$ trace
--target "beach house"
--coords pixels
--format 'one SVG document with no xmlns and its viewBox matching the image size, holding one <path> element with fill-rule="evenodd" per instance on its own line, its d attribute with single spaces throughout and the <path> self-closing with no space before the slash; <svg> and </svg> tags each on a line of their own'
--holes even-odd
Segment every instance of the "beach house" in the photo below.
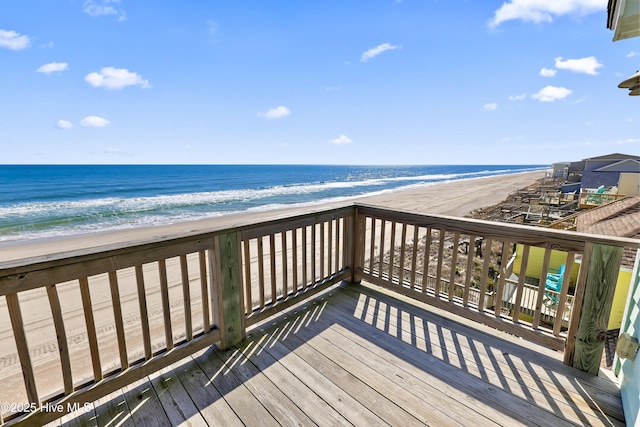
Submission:
<svg viewBox="0 0 640 427">
<path fill-rule="evenodd" d="M 581 189 L 596 189 L 600 187 L 610 188 L 616 186 L 621 193 L 620 187 L 628 189 L 628 193 L 623 194 L 636 197 L 640 180 L 640 156 L 615 153 L 607 155 L 584 159 L 584 167 L 581 180 Z M 635 182 L 635 185 L 629 185 Z"/>
<path fill-rule="evenodd" d="M 580 193 L 579 206 L 582 210 L 602 205 L 629 196 L 640 196 L 640 156 L 616 153 L 589 158 L 576 162 L 554 164 L 554 174 L 562 174 L 566 181 L 561 187 L 562 193 Z"/>
</svg>

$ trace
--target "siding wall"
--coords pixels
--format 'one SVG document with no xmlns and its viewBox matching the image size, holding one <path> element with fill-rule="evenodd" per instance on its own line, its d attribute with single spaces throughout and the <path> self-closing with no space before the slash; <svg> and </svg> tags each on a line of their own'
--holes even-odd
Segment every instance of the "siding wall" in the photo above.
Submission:
<svg viewBox="0 0 640 427">
<path fill-rule="evenodd" d="M 622 401 L 627 425 L 632 426 L 638 425 L 640 421 L 637 414 L 640 410 L 640 354 L 634 361 L 623 359 L 620 360 L 621 368 L 618 375 L 621 382 L 621 389 Z M 624 318 L 624 324 L 622 330 L 637 338 L 640 338 L 640 250 L 637 258 L 633 274 L 633 283 L 628 294 L 627 306 Z"/>
</svg>

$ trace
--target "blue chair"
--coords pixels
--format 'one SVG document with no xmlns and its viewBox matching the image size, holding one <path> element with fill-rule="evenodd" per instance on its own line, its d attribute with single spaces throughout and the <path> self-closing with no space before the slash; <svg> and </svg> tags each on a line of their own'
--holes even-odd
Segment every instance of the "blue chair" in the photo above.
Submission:
<svg viewBox="0 0 640 427">
<path fill-rule="evenodd" d="M 545 289 L 559 293 L 561 290 L 564 275 L 565 271 L 565 265 L 563 264 L 558 268 L 557 273 L 548 273 L 546 278 Z M 551 294 L 550 298 L 555 306 L 558 302 L 558 294 Z"/>
</svg>

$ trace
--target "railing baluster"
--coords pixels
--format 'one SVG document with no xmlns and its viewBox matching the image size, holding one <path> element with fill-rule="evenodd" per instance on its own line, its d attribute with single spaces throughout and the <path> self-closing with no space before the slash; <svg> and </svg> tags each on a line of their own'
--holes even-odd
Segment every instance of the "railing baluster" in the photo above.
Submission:
<svg viewBox="0 0 640 427">
<path fill-rule="evenodd" d="M 545 297 L 545 287 L 547 274 L 549 267 L 551 255 L 551 249 L 547 247 L 544 254 L 543 261 L 541 269 L 540 278 L 537 295 L 537 299 L 535 305 L 535 309 L 534 316 L 532 322 L 532 329 L 537 330 L 539 326 L 541 318 L 543 302 Z"/>
<path fill-rule="evenodd" d="M 271 296 L 271 303 L 275 303 L 277 299 L 276 266 L 276 261 L 275 236 L 273 233 L 269 235 L 269 248 L 270 270 Z"/>
<path fill-rule="evenodd" d="M 294 228 L 292 231 L 292 278 L 293 284 L 292 286 L 294 295 L 298 290 L 298 239 L 297 237 L 299 228 Z"/>
<path fill-rule="evenodd" d="M 337 218 L 335 221 L 335 262 L 335 271 L 337 272 L 341 270 L 340 258 L 341 252 L 340 238 L 340 234 L 341 226 L 344 230 L 344 218 Z M 342 247 L 342 257 L 344 262 L 344 247 Z"/>
<path fill-rule="evenodd" d="M 431 238 L 432 232 L 432 228 L 427 228 L 425 239 L 425 247 L 423 265 L 422 285 L 421 289 L 422 293 L 426 292 L 428 285 L 429 264 L 430 258 Z"/>
<path fill-rule="evenodd" d="M 440 229 L 439 232 L 438 260 L 437 265 L 436 275 L 435 296 L 438 298 L 441 290 L 442 272 L 444 254 L 445 230 Z"/>
<path fill-rule="evenodd" d="M 472 234 L 469 236 L 469 240 L 467 248 L 467 260 L 465 280 L 465 285 L 463 297 L 463 305 L 468 307 L 470 289 L 474 266 L 474 256 L 473 249 L 475 246 L 475 242 L 476 236 Z"/>
<path fill-rule="evenodd" d="M 318 257 L 316 252 L 317 248 L 316 235 L 316 230 L 317 224 L 311 225 L 311 283 L 312 285 L 316 283 L 316 264 L 318 260 Z"/>
<path fill-rule="evenodd" d="M 524 245 L 520 269 L 519 274 L 518 272 L 519 278 L 517 288 L 515 303 L 515 306 L 513 310 L 513 316 L 512 318 L 514 323 L 518 323 L 520 314 L 522 298 L 524 289 L 527 268 L 529 257 L 530 249 L 530 245 Z"/>
<path fill-rule="evenodd" d="M 321 222 L 320 225 L 320 280 L 323 280 L 325 276 L 325 262 L 326 258 L 325 251 L 325 222 Z"/>
<path fill-rule="evenodd" d="M 500 272 L 498 284 L 496 291 L 495 316 L 500 318 L 503 299 L 503 295 L 506 276 L 506 270 L 508 261 L 510 257 L 508 253 L 510 244 L 510 242 L 505 240 L 502 246 L 502 254 L 501 259 Z"/>
<path fill-rule="evenodd" d="M 264 262 L 264 258 L 263 237 L 261 236 L 257 238 L 258 258 L 258 272 L 260 304 L 260 308 L 265 308 L 265 281 Z"/>
<path fill-rule="evenodd" d="M 394 259 L 395 251 L 396 227 L 396 221 L 391 221 L 391 232 L 389 248 L 389 255 L 390 253 L 389 262 L 389 268 L 388 273 L 389 281 L 393 282 Z"/>
<path fill-rule="evenodd" d="M 587 242 L 584 248 L 579 272 L 574 294 L 570 320 L 568 327 L 566 344 L 564 356 L 564 363 L 569 366 L 573 366 L 574 355 L 576 344 L 576 336 L 582 314 L 582 310 L 583 302 L 585 297 L 587 281 L 593 248 L 594 244 Z M 638 253 L 640 256 L 640 249 Z"/>
<path fill-rule="evenodd" d="M 141 325 L 143 340 L 143 344 L 145 355 L 145 360 L 149 360 L 152 356 L 151 338 L 150 337 L 149 321 L 147 305 L 145 289 L 144 278 L 142 265 L 135 265 L 135 271 L 137 288 L 138 298 L 141 320 Z"/>
<path fill-rule="evenodd" d="M 123 318 L 118 285 L 117 273 L 113 270 L 108 273 L 114 317 L 121 365 L 121 369 L 123 370 L 127 369 L 129 365 L 124 331 Z"/>
<path fill-rule="evenodd" d="M 378 277 L 382 278 L 383 276 L 384 255 L 386 232 L 385 227 L 386 229 L 386 221 L 383 219 L 381 219 L 380 234 L 380 247 L 379 260 Z"/>
<path fill-rule="evenodd" d="M 373 275 L 374 268 L 375 250 L 375 246 L 376 238 L 375 240 L 376 232 L 376 220 L 374 217 L 370 217 L 371 222 L 370 243 L 370 248 L 369 269 L 369 273 Z"/>
<path fill-rule="evenodd" d="M 40 403 L 35 381 L 35 377 L 31 360 L 25 332 L 23 319 L 20 306 L 19 298 L 17 293 L 11 293 L 5 295 L 14 337 L 19 358 L 23 377 L 27 395 L 28 401 L 39 406 Z"/>
<path fill-rule="evenodd" d="M 359 214 L 358 208 L 354 208 L 352 216 L 348 217 L 343 220 L 343 242 L 344 246 L 343 259 L 343 269 L 348 266 L 351 270 L 351 283 L 360 283 L 364 269 L 364 261 L 366 249 L 366 239 L 367 235 L 366 230 L 366 217 Z"/>
<path fill-rule="evenodd" d="M 487 281 L 490 262 L 491 250 L 492 242 L 492 238 L 484 238 L 485 246 L 485 250 L 483 253 L 484 260 L 483 264 L 483 268 L 481 278 L 479 303 L 478 305 L 478 309 L 481 313 L 485 308 L 485 299 L 487 288 Z"/>
<path fill-rule="evenodd" d="M 90 294 L 89 284 L 87 278 L 80 278 L 79 283 L 87 332 L 87 336 L 89 344 L 95 382 L 100 381 L 103 377 L 97 341 L 97 337 Z"/>
<path fill-rule="evenodd" d="M 410 289 L 414 289 L 416 281 L 417 256 L 418 250 L 419 228 L 420 226 L 414 225 L 413 228 L 413 240 L 411 262 L 410 285 L 409 284 Z"/>
<path fill-rule="evenodd" d="M 210 293 L 210 301 L 212 312 L 212 316 L 211 323 L 223 334 L 222 330 L 224 325 L 221 323 L 224 321 L 222 313 L 220 311 L 222 294 L 220 293 L 221 283 L 221 275 L 219 263 L 219 247 L 218 238 L 214 236 L 209 241 L 210 246 L 208 252 L 208 258 L 210 281 L 209 285 Z"/>
<path fill-rule="evenodd" d="M 401 235 L 400 256 L 399 265 L 400 263 L 399 276 L 399 284 L 402 286 L 404 282 L 405 264 L 406 237 L 407 231 L 407 224 L 403 223 L 399 223 L 402 228 Z"/>
<path fill-rule="evenodd" d="M 251 313 L 253 309 L 252 294 L 251 262 L 250 245 L 250 239 L 243 240 L 244 259 L 245 289 L 246 306 L 245 314 Z"/>
<path fill-rule="evenodd" d="M 559 336 L 564 318 L 564 314 L 566 310 L 567 294 L 570 283 L 571 273 L 574 264 L 575 256 L 575 252 L 568 252 L 565 264 L 565 272 L 562 279 L 562 283 L 555 317 L 553 332 L 554 336 Z"/>
<path fill-rule="evenodd" d="M 184 254 L 179 256 L 180 260 L 183 294 L 184 315 L 185 319 L 185 332 L 187 341 L 191 341 L 193 338 L 192 315 L 191 312 L 191 300 L 188 269 L 187 258 Z"/>
<path fill-rule="evenodd" d="M 65 395 L 71 394 L 74 390 L 73 385 L 73 380 L 67 341 L 66 335 L 59 297 L 57 290 L 56 285 L 51 285 L 46 287 L 48 297 L 51 309 L 57 337 L 57 342 L 60 356 L 64 388 Z"/>
<path fill-rule="evenodd" d="M 281 231 L 281 252 L 282 274 L 282 278 L 283 286 L 282 295 L 284 300 L 288 295 L 288 264 L 287 241 L 287 231 Z"/>
<path fill-rule="evenodd" d="M 170 310 L 166 264 L 166 260 L 163 259 L 158 261 L 160 285 L 160 291 L 162 304 L 165 333 L 166 349 L 170 350 L 174 347 Z"/>
<path fill-rule="evenodd" d="M 200 251 L 199 254 L 200 283 L 201 283 L 201 294 L 202 306 L 203 324 L 204 332 L 205 334 L 211 331 L 210 311 L 208 289 L 207 277 L 206 260 L 206 255 L 205 251 Z"/>
<path fill-rule="evenodd" d="M 307 237 L 308 227 L 306 226 L 302 228 L 302 259 L 303 257 L 302 266 L 302 271 L 303 277 L 302 282 L 302 288 L 305 289 L 307 288 L 308 278 L 308 264 Z"/>
<path fill-rule="evenodd" d="M 333 257 L 334 257 L 332 240 L 333 238 L 333 220 L 328 221 L 327 242 L 327 259 L 328 263 L 327 270 L 327 276 L 331 276 L 333 272 Z M 336 249 L 337 251 L 337 246 Z"/>
<path fill-rule="evenodd" d="M 453 301 L 454 297 L 455 278 L 456 274 L 457 261 L 458 249 L 460 235 L 459 231 L 454 233 L 453 242 L 452 255 L 450 263 L 450 276 L 448 293 L 448 297 L 449 301 Z"/>
</svg>

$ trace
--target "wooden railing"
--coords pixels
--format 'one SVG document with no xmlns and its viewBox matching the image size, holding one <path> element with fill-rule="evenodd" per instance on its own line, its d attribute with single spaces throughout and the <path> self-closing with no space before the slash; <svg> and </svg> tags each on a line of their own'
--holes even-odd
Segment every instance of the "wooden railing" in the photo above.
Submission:
<svg viewBox="0 0 640 427">
<path fill-rule="evenodd" d="M 565 362 L 589 371 L 597 354 L 603 318 L 608 316 L 623 246 L 640 247 L 638 242 L 497 223 L 409 213 L 352 204 L 290 216 L 274 213 L 271 220 L 255 223 L 241 216 L 232 226 L 103 247 L 0 263 L 0 323 L 0 402 L 11 402 L 2 407 L 0 424 L 40 425 L 136 381 L 214 343 L 225 349 L 244 339 L 248 327 L 341 281 L 355 282 L 364 279 L 444 309 L 565 351 Z M 511 282 L 509 260 L 515 243 L 525 245 L 522 266 L 525 271 L 530 247 L 537 246 L 545 248 L 542 270 L 548 269 L 550 249 L 567 250 L 566 269 L 571 272 L 576 256 L 583 256 L 574 297 L 567 293 L 569 273 L 560 293 L 551 296 L 556 307 L 572 307 L 568 313 L 546 312 L 544 283 L 536 289 L 525 283 L 523 274 L 516 282 Z M 526 313 L 533 314 L 531 322 L 520 319 Z M 580 316 L 582 305 L 586 307 L 589 316 Z M 535 305 L 526 299 L 535 296 Z"/>
<path fill-rule="evenodd" d="M 565 352 L 565 363 L 593 373 L 597 373 L 604 344 L 604 339 L 624 247 L 640 248 L 639 240 L 613 238 L 509 224 L 404 212 L 370 206 L 358 205 L 356 209 L 357 235 L 355 266 L 356 280 L 363 279 L 470 319 Z M 525 282 L 528 263 L 532 261 L 529 256 L 533 247 L 543 248 L 543 253 L 539 275 L 544 278 L 549 270 L 552 250 L 566 251 L 566 270 L 559 295 L 546 291 L 544 279 L 533 292 Z M 509 261 L 516 244 L 524 245 L 519 271 L 513 271 L 518 277 L 517 284 L 509 298 Z M 422 278 L 434 275 L 433 286 Z M 531 312 L 531 320 L 523 319 L 526 311 Z M 535 293 L 535 305 L 528 302 Z M 406 268 L 396 268 L 396 261 Z M 479 299 L 471 297 L 479 292 Z M 578 277 L 574 284 L 571 277 Z M 492 292 L 493 299 L 486 298 Z M 575 262 L 580 257 L 580 266 Z M 478 253 L 472 254 L 473 247 Z M 509 301 L 508 305 L 499 302 Z"/>
<path fill-rule="evenodd" d="M 581 189 L 579 197 L 579 205 L 580 209 L 587 209 L 596 207 L 611 203 L 620 200 L 627 198 L 627 196 L 622 194 L 596 193 L 596 190 L 585 189 Z"/>
<path fill-rule="evenodd" d="M 542 299 L 543 303 L 540 312 L 540 321 L 551 326 L 555 321 L 556 316 L 562 316 L 563 327 L 567 327 L 569 316 L 573 306 L 574 298 L 573 294 L 567 293 L 564 309 L 558 314 L 558 304 L 561 292 L 545 289 Z M 520 310 L 521 316 L 534 316 L 540 286 L 531 284 L 525 282 L 520 303 Z M 467 291 L 467 304 L 478 307 L 481 293 L 480 288 L 472 287 L 466 288 L 465 284 L 458 280 L 453 283 L 454 300 L 461 301 Z M 510 279 L 505 279 L 505 290 L 503 294 L 501 304 L 502 308 L 512 310 L 516 305 L 513 301 L 520 282 Z M 484 295 L 484 307 L 495 307 L 497 302 L 493 291 L 487 291 Z M 437 280 L 435 275 L 429 274 L 426 279 L 426 288 L 429 294 L 434 293 Z M 423 283 L 423 272 L 418 270 L 414 272 L 416 283 Z M 449 288 L 450 279 L 444 276 L 441 280 L 444 290 Z M 374 274 L 379 274 L 380 267 L 378 262 L 374 262 Z M 409 268 L 404 267 L 404 277 L 410 277 L 412 273 Z M 381 271 L 386 271 L 390 268 L 388 262 L 383 262 Z M 399 272 L 401 266 L 397 263 L 393 266 L 394 271 Z M 396 277 L 400 276 L 396 272 Z"/>
<path fill-rule="evenodd" d="M 335 209 L 217 230 L 196 235 L 159 239 L 147 244 L 130 244 L 108 249 L 94 249 L 2 263 L 0 269 L 0 323 L 6 325 L 0 349 L 0 402 L 6 402 L 0 413 L 0 423 L 40 425 L 106 395 L 215 343 L 224 348 L 243 340 L 248 326 L 351 276 L 352 205 Z"/>
</svg>

